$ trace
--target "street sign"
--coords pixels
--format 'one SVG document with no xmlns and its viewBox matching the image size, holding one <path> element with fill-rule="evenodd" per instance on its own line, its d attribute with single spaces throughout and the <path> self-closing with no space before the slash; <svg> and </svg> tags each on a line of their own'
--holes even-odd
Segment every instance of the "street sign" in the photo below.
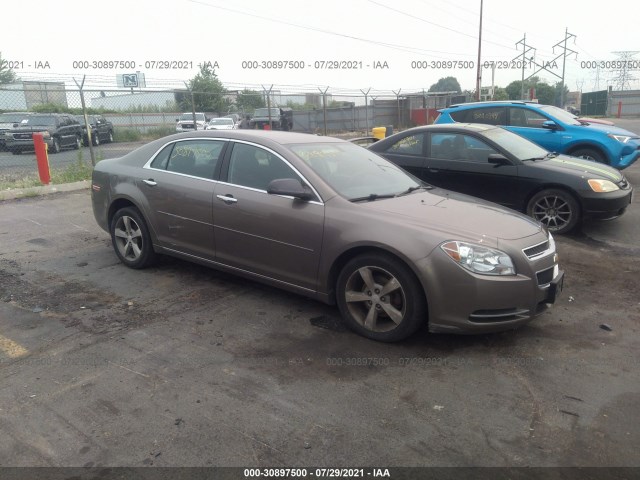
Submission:
<svg viewBox="0 0 640 480">
<path fill-rule="evenodd" d="M 135 73 L 119 74 L 116 77 L 117 82 L 117 86 L 123 88 L 143 88 L 146 86 L 145 81 L 145 74 L 138 72 Z"/>
</svg>

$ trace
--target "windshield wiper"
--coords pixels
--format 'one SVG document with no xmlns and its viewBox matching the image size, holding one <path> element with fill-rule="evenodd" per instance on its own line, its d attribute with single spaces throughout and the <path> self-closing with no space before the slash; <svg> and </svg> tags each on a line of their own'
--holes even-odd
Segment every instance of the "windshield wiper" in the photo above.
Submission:
<svg viewBox="0 0 640 480">
<path fill-rule="evenodd" d="M 418 190 L 422 189 L 426 190 L 430 190 L 434 188 L 432 185 L 418 185 L 420 186 L 416 186 L 410 187 L 406 190 L 400 193 L 396 194 L 396 196 L 403 196 L 411 193 Z"/>
<path fill-rule="evenodd" d="M 558 156 L 559 154 L 556 152 L 549 152 L 545 155 L 540 157 L 536 157 L 528 158 L 521 161 L 533 161 L 542 160 L 550 158 L 554 158 Z"/>
<path fill-rule="evenodd" d="M 369 195 L 350 199 L 351 202 L 368 201 L 372 201 L 380 199 L 388 198 L 392 198 L 396 197 L 396 194 L 381 194 L 371 193 Z"/>
</svg>

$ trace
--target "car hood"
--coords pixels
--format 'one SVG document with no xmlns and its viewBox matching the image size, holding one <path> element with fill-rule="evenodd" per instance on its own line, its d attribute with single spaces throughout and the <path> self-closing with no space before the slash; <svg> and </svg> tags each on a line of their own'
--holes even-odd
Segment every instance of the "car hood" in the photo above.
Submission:
<svg viewBox="0 0 640 480">
<path fill-rule="evenodd" d="M 617 170 L 609 166 L 592 161 L 560 154 L 559 156 L 545 160 L 530 162 L 525 162 L 530 165 L 540 168 L 550 169 L 561 172 L 572 172 L 578 175 L 583 176 L 587 175 L 591 178 L 611 180 L 615 183 L 622 181 L 623 175 Z"/>
<path fill-rule="evenodd" d="M 471 240 L 490 238 L 497 240 L 512 240 L 529 237 L 542 231 L 542 226 L 530 218 L 513 210 L 466 195 L 442 189 L 437 188 L 430 191 L 410 194 L 399 197 L 379 200 L 361 204 L 366 208 L 392 215 L 405 221 L 420 225 L 430 229 L 436 229 L 448 234 L 452 237 L 461 236 Z"/>
<path fill-rule="evenodd" d="M 632 137 L 636 140 L 640 140 L 640 138 L 637 134 L 616 126 L 612 125 L 608 125 L 596 123 L 589 123 L 591 124 L 582 126 L 582 128 L 590 129 L 599 131 L 608 134 L 623 135 Z"/>
</svg>

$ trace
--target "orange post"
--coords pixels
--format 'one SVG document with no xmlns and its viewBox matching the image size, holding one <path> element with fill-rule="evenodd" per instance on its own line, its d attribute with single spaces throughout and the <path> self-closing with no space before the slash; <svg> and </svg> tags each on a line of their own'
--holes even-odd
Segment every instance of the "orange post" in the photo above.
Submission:
<svg viewBox="0 0 640 480">
<path fill-rule="evenodd" d="M 47 149 L 47 145 L 44 141 L 42 133 L 34 133 L 33 138 L 39 174 L 40 180 L 43 185 L 48 185 L 50 182 L 50 169 L 49 165 Z"/>
<path fill-rule="evenodd" d="M 263 127 L 264 130 L 271 130 L 271 125 L 267 124 L 266 123 Z"/>
</svg>

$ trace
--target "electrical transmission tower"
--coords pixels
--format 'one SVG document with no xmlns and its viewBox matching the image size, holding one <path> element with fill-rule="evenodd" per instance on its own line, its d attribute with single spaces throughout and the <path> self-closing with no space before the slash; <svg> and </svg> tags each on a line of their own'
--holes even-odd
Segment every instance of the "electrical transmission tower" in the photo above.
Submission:
<svg viewBox="0 0 640 480">
<path fill-rule="evenodd" d="M 629 89 L 632 82 L 636 80 L 636 77 L 632 75 L 632 72 L 638 70 L 637 64 L 639 63 L 638 60 L 634 60 L 634 58 L 640 51 L 618 51 L 613 53 L 619 57 L 612 63 L 614 67 L 611 71 L 614 75 L 613 79 L 612 79 L 617 90 L 622 90 Z"/>
</svg>

